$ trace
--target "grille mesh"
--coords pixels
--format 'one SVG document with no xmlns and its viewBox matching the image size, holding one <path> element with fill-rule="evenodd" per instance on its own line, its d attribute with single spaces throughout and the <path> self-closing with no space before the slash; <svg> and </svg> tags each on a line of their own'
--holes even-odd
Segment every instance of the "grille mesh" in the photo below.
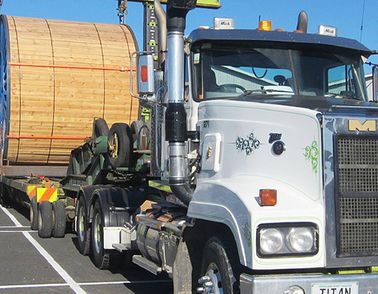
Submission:
<svg viewBox="0 0 378 294">
<path fill-rule="evenodd" d="M 354 137 L 345 137 L 337 139 L 337 160 L 336 164 L 338 193 L 337 197 L 338 209 L 338 256 L 362 256 L 378 254 L 378 138 L 353 136 Z"/>
</svg>

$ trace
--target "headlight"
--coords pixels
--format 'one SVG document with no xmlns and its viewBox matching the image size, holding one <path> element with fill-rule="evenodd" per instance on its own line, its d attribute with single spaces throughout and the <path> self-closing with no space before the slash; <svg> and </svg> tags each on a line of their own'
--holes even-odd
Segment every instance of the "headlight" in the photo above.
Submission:
<svg viewBox="0 0 378 294">
<path fill-rule="evenodd" d="M 287 237 L 288 243 L 293 252 L 304 253 L 309 252 L 311 251 L 314 245 L 314 231 L 312 228 L 304 227 L 299 227 L 297 228 L 291 228 Z"/>
<path fill-rule="evenodd" d="M 294 256 L 298 256 L 315 255 L 318 251 L 318 230 L 316 225 L 312 223 L 281 223 L 279 224 L 266 224 L 258 226 L 257 237 L 257 254 L 261 257 Z"/>
<path fill-rule="evenodd" d="M 275 254 L 281 250 L 284 244 L 284 238 L 282 234 L 279 230 L 272 228 L 268 228 L 266 229 L 262 229 L 260 232 L 260 245 L 261 251 L 265 254 Z"/>
</svg>

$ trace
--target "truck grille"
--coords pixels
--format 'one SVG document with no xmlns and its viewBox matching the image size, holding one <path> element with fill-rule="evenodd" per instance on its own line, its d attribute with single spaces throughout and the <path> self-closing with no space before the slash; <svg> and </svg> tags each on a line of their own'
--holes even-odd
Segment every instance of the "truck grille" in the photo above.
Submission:
<svg viewBox="0 0 378 294">
<path fill-rule="evenodd" d="M 362 256 L 378 254 L 378 137 L 349 136 L 336 138 L 336 145 L 337 159 L 335 167 L 336 177 L 336 188 L 337 230 L 338 256 Z"/>
</svg>

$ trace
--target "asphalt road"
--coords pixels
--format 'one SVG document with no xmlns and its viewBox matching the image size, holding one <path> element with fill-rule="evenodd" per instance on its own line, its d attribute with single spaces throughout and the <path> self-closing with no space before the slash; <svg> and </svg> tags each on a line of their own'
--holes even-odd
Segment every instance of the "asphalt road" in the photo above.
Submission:
<svg viewBox="0 0 378 294">
<path fill-rule="evenodd" d="M 62 239 L 40 239 L 36 231 L 30 231 L 30 224 L 26 216 L 28 212 L 21 209 L 5 208 L 0 206 L 0 262 L 1 266 L 0 275 L 0 293 L 92 293 L 158 293 L 167 294 L 172 293 L 172 281 L 164 277 L 157 277 L 142 269 L 135 267 L 127 268 L 123 266 L 115 270 L 99 270 L 94 266 L 89 257 L 82 256 L 75 247 L 76 235 L 68 234 Z"/>
</svg>

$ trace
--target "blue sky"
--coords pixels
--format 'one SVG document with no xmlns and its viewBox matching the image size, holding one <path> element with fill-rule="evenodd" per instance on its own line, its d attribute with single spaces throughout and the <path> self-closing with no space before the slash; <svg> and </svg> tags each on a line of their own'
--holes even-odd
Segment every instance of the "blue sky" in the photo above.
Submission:
<svg viewBox="0 0 378 294">
<path fill-rule="evenodd" d="M 319 24 L 325 24 L 337 27 L 339 36 L 360 40 L 360 31 L 363 7 L 365 1 L 364 23 L 362 37 L 362 41 L 369 49 L 378 49 L 378 0 L 263 0 L 259 1 L 253 0 L 221 0 L 222 8 L 217 10 L 203 9 L 197 9 L 191 12 L 188 17 L 188 28 L 187 32 L 201 25 L 212 26 L 213 17 L 234 17 L 237 28 L 256 28 L 259 16 L 263 19 L 271 19 L 274 28 L 282 28 L 288 31 L 295 30 L 298 13 L 302 10 L 308 11 L 309 19 L 309 32 L 317 32 Z M 118 23 L 116 12 L 117 0 L 10 0 L 3 0 L 3 5 L 1 9 L 2 14 L 12 15 L 83 21 L 106 23 Z M 125 22 L 133 28 L 141 48 L 143 16 L 142 4 L 129 2 L 128 7 L 128 12 Z M 371 58 L 373 62 L 378 62 L 378 58 Z"/>
</svg>

